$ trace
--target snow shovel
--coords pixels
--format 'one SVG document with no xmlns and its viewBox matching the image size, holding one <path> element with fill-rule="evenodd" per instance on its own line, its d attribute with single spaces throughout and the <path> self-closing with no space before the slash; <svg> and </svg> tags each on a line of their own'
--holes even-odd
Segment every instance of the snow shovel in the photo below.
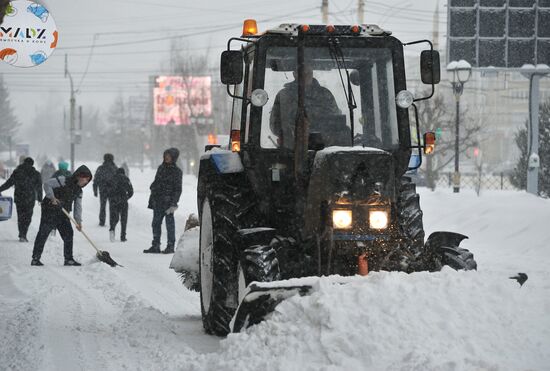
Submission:
<svg viewBox="0 0 550 371">
<path fill-rule="evenodd" d="M 109 253 L 110 252 L 99 250 L 94 243 L 82 229 L 79 230 L 90 243 L 96 251 L 96 257 L 101 261 L 113 267 L 118 266 L 122 266 L 114 261 L 111 257 Z M 62 207 L 61 209 L 65 215 L 69 218 L 74 225 L 77 226 L 78 224 L 74 218 Z"/>
</svg>

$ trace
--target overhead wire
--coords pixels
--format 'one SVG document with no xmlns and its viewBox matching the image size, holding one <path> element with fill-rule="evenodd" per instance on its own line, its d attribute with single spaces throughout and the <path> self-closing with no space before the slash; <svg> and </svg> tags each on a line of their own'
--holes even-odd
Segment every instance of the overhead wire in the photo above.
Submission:
<svg viewBox="0 0 550 371">
<path fill-rule="evenodd" d="M 170 36 L 165 36 L 131 41 L 119 42 L 95 45 L 96 48 L 138 44 L 160 41 L 164 41 L 168 39 L 175 39 L 186 38 L 194 36 L 202 35 L 206 35 L 219 32 L 228 30 L 236 27 L 237 23 L 232 23 L 225 26 L 217 27 L 207 30 L 198 30 L 198 31 L 185 34 L 181 34 Z M 289 16 L 293 15 L 297 12 L 295 12 L 259 20 L 259 22 L 267 22 Z M 92 47 L 92 45 L 83 45 L 81 46 L 73 46 L 59 47 L 58 49 L 62 50 L 66 50 L 83 49 Z M 317 8 L 310 7 L 298 11 L 300 12 L 312 10 Z"/>
</svg>

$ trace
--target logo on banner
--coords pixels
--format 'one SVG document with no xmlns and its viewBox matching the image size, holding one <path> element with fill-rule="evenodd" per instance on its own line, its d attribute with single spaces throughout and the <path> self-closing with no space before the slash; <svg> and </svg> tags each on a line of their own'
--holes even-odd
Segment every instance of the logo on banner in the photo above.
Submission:
<svg viewBox="0 0 550 371">
<path fill-rule="evenodd" d="M 31 67 L 39 65 L 46 61 L 56 47 L 58 40 L 58 32 L 53 18 L 49 12 L 43 5 L 27 0 L 15 0 L 10 2 L 7 8 L 3 23 L 0 26 L 0 59 L 8 64 L 19 67 Z"/>
</svg>

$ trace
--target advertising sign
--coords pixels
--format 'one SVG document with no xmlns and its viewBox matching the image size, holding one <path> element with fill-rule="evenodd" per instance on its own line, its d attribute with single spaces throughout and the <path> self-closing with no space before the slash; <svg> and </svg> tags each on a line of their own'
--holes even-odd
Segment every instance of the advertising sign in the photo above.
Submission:
<svg viewBox="0 0 550 371">
<path fill-rule="evenodd" d="M 196 122 L 196 118 L 209 118 L 212 114 L 211 83 L 211 76 L 157 76 L 155 79 L 155 85 L 153 93 L 154 105 L 154 123 L 161 126 L 172 125 L 190 125 Z"/>
<path fill-rule="evenodd" d="M 11 65 L 19 67 L 32 67 L 42 64 L 50 56 L 57 45 L 58 39 L 58 32 L 53 18 L 49 12 L 43 5 L 27 0 L 16 0 L 10 2 L 7 8 L 6 14 L 3 22 L 0 26 L 0 59 Z"/>
</svg>

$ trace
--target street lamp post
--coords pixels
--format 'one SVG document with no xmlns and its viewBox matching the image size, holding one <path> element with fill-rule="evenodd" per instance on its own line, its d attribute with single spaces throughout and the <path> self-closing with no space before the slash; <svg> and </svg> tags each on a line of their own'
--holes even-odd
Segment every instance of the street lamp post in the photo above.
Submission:
<svg viewBox="0 0 550 371">
<path fill-rule="evenodd" d="M 457 194 L 460 190 L 459 154 L 459 133 L 460 111 L 460 98 L 463 92 L 464 85 L 470 78 L 472 69 L 470 64 L 464 60 L 450 62 L 447 67 L 447 71 L 451 74 L 450 78 L 456 102 L 456 118 L 455 141 L 455 171 L 453 177 L 453 192 Z"/>
<path fill-rule="evenodd" d="M 71 94 L 70 95 L 70 157 L 71 171 L 75 171 L 75 118 L 76 114 L 75 109 L 76 102 L 75 98 L 75 94 L 72 76 L 68 69 L 67 54 L 65 54 L 65 77 L 69 77 L 70 83 Z"/>
</svg>

